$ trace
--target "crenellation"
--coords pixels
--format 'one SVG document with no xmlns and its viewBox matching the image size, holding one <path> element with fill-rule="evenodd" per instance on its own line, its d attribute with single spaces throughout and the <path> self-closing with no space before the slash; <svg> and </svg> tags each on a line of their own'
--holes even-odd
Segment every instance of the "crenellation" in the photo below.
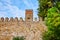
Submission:
<svg viewBox="0 0 60 40">
<path fill-rule="evenodd" d="M 12 18 L 14 17 L 7 18 L 9 17 L 2 18 L 4 17 L 1 17 L 0 22 L 0 26 L 4 26 L 2 25 L 6 26 L 9 25 L 7 26 L 14 25 L 20 25 L 24 24 L 22 25 L 29 24 L 39 23 L 40 22 L 36 20 L 39 20 L 36 18 L 34 19 L 35 21 L 30 22 L 32 21 L 27 21 L 23 20 L 23 18 L 21 16 L 19 20 L 18 17 Z"/>
<path fill-rule="evenodd" d="M 37 18 L 33 19 L 37 22 Z"/>
<path fill-rule="evenodd" d="M 15 17 L 14 21 L 17 22 L 18 22 L 18 17 Z"/>
<path fill-rule="evenodd" d="M 3 18 L 2 16 L 0 21 L 3 22 L 4 22 L 4 16 Z"/>
<path fill-rule="evenodd" d="M 5 22 L 8 22 L 9 20 L 9 18 L 7 17 L 5 17 Z"/>
<path fill-rule="evenodd" d="M 3 22 L 3 23 L 6 22 L 30 22 L 30 21 L 23 20 L 23 18 L 21 16 L 19 20 L 18 17 L 13 18 L 13 17 L 8 18 L 8 17 L 3 18 L 5 17 L 1 17 L 0 19 L 0 23 Z M 35 20 L 31 22 L 39 22 L 38 21 L 38 19 L 36 18 L 33 19 Z M 40 21 L 43 21 L 41 19 L 40 17 Z"/>
<path fill-rule="evenodd" d="M 20 22 L 23 22 L 24 21 L 22 17 L 20 17 Z"/>
<path fill-rule="evenodd" d="M 12 16 L 9 21 L 12 22 L 14 21 L 14 18 Z"/>
</svg>

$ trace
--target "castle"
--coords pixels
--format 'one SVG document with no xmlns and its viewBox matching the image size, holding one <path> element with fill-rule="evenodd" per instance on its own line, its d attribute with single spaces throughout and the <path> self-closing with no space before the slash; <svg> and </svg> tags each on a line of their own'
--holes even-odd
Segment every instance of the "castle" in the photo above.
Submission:
<svg viewBox="0 0 60 40">
<path fill-rule="evenodd" d="M 18 17 L 13 18 L 12 16 L 10 19 L 7 17 L 4 19 L 2 16 L 0 19 L 0 22 L 14 22 L 18 21 L 16 22 L 21 21 L 23 22 L 24 21 L 22 17 L 21 16 L 19 21 L 18 18 Z M 25 15 L 25 22 L 29 22 L 28 21 L 32 22 L 33 20 L 33 10 L 26 10 Z M 37 21 L 37 18 L 35 18 L 35 21 Z"/>
<path fill-rule="evenodd" d="M 34 22 L 33 19 L 33 10 L 26 10 L 25 15 L 25 20 L 24 22 L 23 17 L 22 19 L 21 17 L 19 21 L 18 17 L 13 18 L 12 16 L 10 19 L 7 17 L 4 19 L 2 16 L 0 19 L 0 40 L 12 40 L 14 38 L 12 37 L 19 36 L 23 36 L 27 39 L 24 40 L 42 40 L 42 39 L 41 35 L 44 30 L 45 30 L 43 25 L 42 24 L 42 20 L 40 18 L 40 21 L 37 21 L 36 17 Z"/>
</svg>

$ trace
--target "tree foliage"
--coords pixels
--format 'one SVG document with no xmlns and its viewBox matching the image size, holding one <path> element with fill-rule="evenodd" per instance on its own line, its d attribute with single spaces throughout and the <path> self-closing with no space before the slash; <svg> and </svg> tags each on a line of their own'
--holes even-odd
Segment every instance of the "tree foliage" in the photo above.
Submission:
<svg viewBox="0 0 60 40">
<path fill-rule="evenodd" d="M 47 10 L 53 6 L 53 4 L 52 0 L 38 0 L 39 4 L 38 12 L 38 16 L 43 18 L 43 21 L 44 19 L 47 15 Z"/>
<path fill-rule="evenodd" d="M 47 13 L 48 9 L 52 8 L 53 7 L 57 7 L 60 11 L 60 0 L 38 0 L 39 5 L 38 12 L 38 16 L 41 17 L 42 17 L 43 21 L 46 16 L 47 18 Z"/>
<path fill-rule="evenodd" d="M 53 7 L 49 9 L 47 15 L 46 19 L 46 23 L 48 30 L 44 35 L 43 38 L 43 40 L 60 40 L 60 14 L 58 10 L 58 8 L 54 7 Z"/>
<path fill-rule="evenodd" d="M 14 37 L 13 40 L 24 40 L 24 39 L 23 35 L 22 37 L 16 36 L 18 37 Z"/>
<path fill-rule="evenodd" d="M 44 19 L 45 17 L 45 22 L 47 26 L 48 30 L 49 31 L 46 31 L 43 35 L 43 40 L 60 40 L 60 0 L 38 0 L 39 4 L 38 12 L 38 16 L 43 18 Z"/>
</svg>

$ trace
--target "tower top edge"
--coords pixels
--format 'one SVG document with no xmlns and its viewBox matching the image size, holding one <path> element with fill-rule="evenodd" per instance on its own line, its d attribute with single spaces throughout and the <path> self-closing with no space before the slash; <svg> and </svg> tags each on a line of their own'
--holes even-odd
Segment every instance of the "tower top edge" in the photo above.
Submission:
<svg viewBox="0 0 60 40">
<path fill-rule="evenodd" d="M 33 9 L 26 9 L 26 11 L 33 11 Z"/>
</svg>

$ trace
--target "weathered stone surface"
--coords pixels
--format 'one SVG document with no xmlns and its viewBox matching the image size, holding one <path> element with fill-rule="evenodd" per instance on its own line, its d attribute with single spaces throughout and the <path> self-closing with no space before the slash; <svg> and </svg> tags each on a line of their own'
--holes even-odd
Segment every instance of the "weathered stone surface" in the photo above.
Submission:
<svg viewBox="0 0 60 40">
<path fill-rule="evenodd" d="M 3 40 L 8 40 L 13 39 L 10 37 L 19 36 L 23 36 L 27 39 L 25 40 L 42 40 L 42 33 L 44 30 L 44 26 L 39 23 L 40 22 L 36 23 L 38 22 L 34 22 L 30 24 L 28 24 L 28 27 L 25 23 L 21 23 L 21 26 L 20 24 L 16 25 L 15 23 L 4 26 L 5 25 L 1 26 L 0 27 L 0 39 Z M 1 25 L 2 25 L 2 24 L 1 23 Z M 13 24 L 14 24 L 14 25 L 13 26 Z M 19 25 L 20 25 L 20 26 L 19 27 Z"/>
</svg>

